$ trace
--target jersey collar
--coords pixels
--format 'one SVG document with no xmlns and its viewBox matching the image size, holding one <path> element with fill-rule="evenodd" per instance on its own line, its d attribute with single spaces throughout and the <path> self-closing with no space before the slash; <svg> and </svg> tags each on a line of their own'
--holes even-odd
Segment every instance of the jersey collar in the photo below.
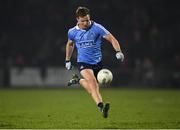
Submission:
<svg viewBox="0 0 180 130">
<path fill-rule="evenodd" d="M 75 28 L 78 30 L 82 30 L 86 31 L 90 29 L 92 27 L 93 23 L 93 21 L 90 21 L 90 25 L 87 29 L 83 29 L 79 28 L 78 23 Z"/>
</svg>

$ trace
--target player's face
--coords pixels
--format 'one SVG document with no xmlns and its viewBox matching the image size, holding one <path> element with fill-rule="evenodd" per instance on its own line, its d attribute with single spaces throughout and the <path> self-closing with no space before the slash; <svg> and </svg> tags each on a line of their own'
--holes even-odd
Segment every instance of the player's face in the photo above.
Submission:
<svg viewBox="0 0 180 130">
<path fill-rule="evenodd" d="M 90 17 L 91 16 L 87 15 L 83 17 L 78 17 L 77 19 L 79 28 L 84 29 L 88 28 L 90 25 Z"/>
</svg>

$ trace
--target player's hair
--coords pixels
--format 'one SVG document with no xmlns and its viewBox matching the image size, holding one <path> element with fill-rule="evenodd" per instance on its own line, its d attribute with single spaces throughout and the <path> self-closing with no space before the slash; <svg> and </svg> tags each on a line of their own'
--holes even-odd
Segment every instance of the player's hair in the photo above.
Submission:
<svg viewBox="0 0 180 130">
<path fill-rule="evenodd" d="M 90 15 L 90 10 L 89 9 L 85 7 L 79 6 L 76 11 L 76 12 L 75 16 L 78 17 L 83 17 L 87 15 Z"/>
</svg>

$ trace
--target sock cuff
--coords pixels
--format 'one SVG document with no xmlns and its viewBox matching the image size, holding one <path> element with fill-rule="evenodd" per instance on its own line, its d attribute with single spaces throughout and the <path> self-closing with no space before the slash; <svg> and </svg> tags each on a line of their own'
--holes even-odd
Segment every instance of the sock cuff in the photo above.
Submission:
<svg viewBox="0 0 180 130">
<path fill-rule="evenodd" d="M 101 102 L 96 105 L 101 108 L 103 107 L 103 103 Z"/>
</svg>

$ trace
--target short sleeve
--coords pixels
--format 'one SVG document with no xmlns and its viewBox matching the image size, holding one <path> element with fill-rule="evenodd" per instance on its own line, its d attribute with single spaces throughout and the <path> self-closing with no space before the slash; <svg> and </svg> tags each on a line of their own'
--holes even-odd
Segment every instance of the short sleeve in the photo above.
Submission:
<svg viewBox="0 0 180 130">
<path fill-rule="evenodd" d="M 68 32 L 68 39 L 72 41 L 74 41 L 74 37 L 72 31 L 70 29 Z"/>
<path fill-rule="evenodd" d="M 104 28 L 106 27 L 101 26 L 103 25 L 97 24 L 98 34 L 99 32 L 100 36 L 104 37 L 109 34 L 111 33 L 106 29 Z"/>
</svg>

